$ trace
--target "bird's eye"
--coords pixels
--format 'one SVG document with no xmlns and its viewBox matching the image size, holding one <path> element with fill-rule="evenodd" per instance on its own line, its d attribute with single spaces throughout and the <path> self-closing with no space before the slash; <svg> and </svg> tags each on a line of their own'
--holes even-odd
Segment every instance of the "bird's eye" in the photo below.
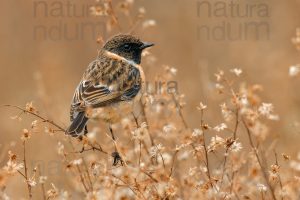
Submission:
<svg viewBox="0 0 300 200">
<path fill-rule="evenodd" d="M 129 51 L 131 48 L 132 47 L 128 44 L 126 44 L 123 46 L 125 50 Z"/>
</svg>

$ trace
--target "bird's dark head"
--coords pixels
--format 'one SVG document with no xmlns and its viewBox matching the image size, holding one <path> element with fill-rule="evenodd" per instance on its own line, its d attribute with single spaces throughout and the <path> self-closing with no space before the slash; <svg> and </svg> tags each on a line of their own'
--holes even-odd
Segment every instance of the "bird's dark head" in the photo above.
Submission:
<svg viewBox="0 0 300 200">
<path fill-rule="evenodd" d="M 131 35 L 116 35 L 107 41 L 104 46 L 103 49 L 116 54 L 123 57 L 128 60 L 133 61 L 138 64 L 142 63 L 141 62 L 141 55 L 143 50 L 154 45 L 153 43 L 148 43 L 140 41 L 139 39 Z"/>
</svg>

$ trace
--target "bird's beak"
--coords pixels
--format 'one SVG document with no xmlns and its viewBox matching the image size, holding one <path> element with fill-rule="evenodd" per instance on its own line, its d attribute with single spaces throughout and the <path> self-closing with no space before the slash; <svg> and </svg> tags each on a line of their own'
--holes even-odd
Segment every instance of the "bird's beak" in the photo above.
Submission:
<svg viewBox="0 0 300 200">
<path fill-rule="evenodd" d="M 152 43 L 144 42 L 142 46 L 140 47 L 142 50 L 155 45 L 153 44 L 155 43 Z"/>
</svg>

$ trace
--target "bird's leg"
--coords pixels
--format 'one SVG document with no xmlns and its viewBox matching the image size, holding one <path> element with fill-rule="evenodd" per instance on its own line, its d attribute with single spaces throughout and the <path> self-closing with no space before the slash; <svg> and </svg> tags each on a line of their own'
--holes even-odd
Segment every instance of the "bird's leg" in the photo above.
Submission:
<svg viewBox="0 0 300 200">
<path fill-rule="evenodd" d="M 115 166 L 120 162 L 123 167 L 123 165 L 124 163 L 121 157 L 117 151 L 116 151 L 112 153 L 112 157 L 114 158 L 113 162 L 113 166 Z"/>
<path fill-rule="evenodd" d="M 115 147 L 115 151 L 110 155 L 112 156 L 114 160 L 113 161 L 113 166 L 116 166 L 120 161 L 121 165 L 123 165 L 123 161 L 122 158 L 117 150 L 117 148 L 115 142 L 116 142 L 113 130 L 111 124 L 109 124 L 109 128 L 112 138 L 114 142 Z"/>
<path fill-rule="evenodd" d="M 112 138 L 114 141 L 115 143 L 115 138 L 111 124 L 110 123 L 109 128 Z"/>
<path fill-rule="evenodd" d="M 83 153 L 85 150 L 85 148 L 83 144 L 81 151 L 80 149 L 79 153 Z"/>
<path fill-rule="evenodd" d="M 87 125 L 85 125 L 84 130 L 84 134 L 85 136 L 88 132 Z M 80 152 L 81 153 L 83 153 L 86 149 L 85 150 L 85 146 L 84 143 Z M 81 135 L 77 138 L 81 141 L 83 141 L 83 136 Z"/>
<path fill-rule="evenodd" d="M 81 143 L 83 140 L 83 136 L 81 134 L 79 137 L 78 135 L 78 139 Z M 85 148 L 83 143 L 82 148 L 79 152 L 82 153 L 85 151 Z"/>
<path fill-rule="evenodd" d="M 84 131 L 85 136 L 88 132 L 87 124 L 86 126 L 85 124 Z"/>
</svg>

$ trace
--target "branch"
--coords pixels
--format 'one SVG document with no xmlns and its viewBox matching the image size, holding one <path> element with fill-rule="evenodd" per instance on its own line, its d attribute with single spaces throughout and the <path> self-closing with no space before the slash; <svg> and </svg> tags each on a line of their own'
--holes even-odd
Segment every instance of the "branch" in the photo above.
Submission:
<svg viewBox="0 0 300 200">
<path fill-rule="evenodd" d="M 30 114 L 40 119 L 44 122 L 52 125 L 58 129 L 58 130 L 55 131 L 59 131 L 65 133 L 66 133 L 66 129 L 63 128 L 59 125 L 53 121 L 48 119 L 47 118 L 42 116 L 37 113 L 27 110 L 18 106 L 12 105 L 7 104 L 2 106 L 15 108 L 19 110 L 20 110 L 24 113 Z M 101 148 L 96 147 L 89 141 L 88 140 L 88 145 L 92 148 L 87 150 L 83 149 L 83 150 L 79 152 L 81 153 L 85 151 L 92 150 L 97 150 L 105 154 L 109 154 L 107 152 L 103 150 L 99 144 L 96 144 Z"/>
<path fill-rule="evenodd" d="M 31 114 L 32 115 L 42 120 L 44 121 L 42 122 L 48 123 L 54 126 L 60 130 L 60 131 L 65 132 L 66 132 L 66 130 L 54 122 L 54 121 L 46 119 L 47 118 L 43 117 L 40 115 L 31 111 L 29 111 L 25 109 L 18 106 L 13 105 L 9 105 L 9 104 L 7 105 L 3 105 L 6 107 L 11 107 L 16 108 L 24 112 L 25 113 Z"/>
</svg>

